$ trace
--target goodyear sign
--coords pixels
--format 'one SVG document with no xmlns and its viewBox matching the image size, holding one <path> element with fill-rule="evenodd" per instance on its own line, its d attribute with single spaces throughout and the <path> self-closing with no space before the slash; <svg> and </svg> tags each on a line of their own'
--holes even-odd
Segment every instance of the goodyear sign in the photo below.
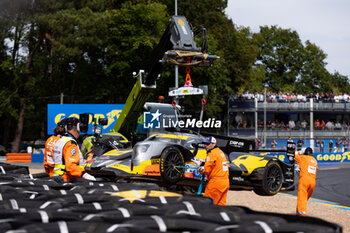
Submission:
<svg viewBox="0 0 350 233">
<path fill-rule="evenodd" d="M 53 130 L 57 125 L 57 124 L 62 118 L 75 117 L 79 119 L 79 113 L 90 113 L 89 124 L 89 129 L 88 134 L 92 134 L 92 114 L 97 120 L 100 118 L 108 118 L 108 124 L 102 127 L 102 132 L 106 133 L 113 129 L 114 125 L 118 118 L 125 104 L 48 104 L 47 111 L 47 135 L 53 135 Z"/>
<path fill-rule="evenodd" d="M 342 152 L 338 153 L 314 153 L 314 157 L 317 161 L 319 163 L 337 163 L 350 162 L 350 152 Z M 289 163 L 289 159 L 287 157 L 285 153 L 260 153 L 260 155 L 271 156 L 273 156 L 279 159 L 284 162 Z"/>
<path fill-rule="evenodd" d="M 318 162 L 319 163 L 337 163 L 350 162 L 350 152 L 342 152 L 338 153 L 314 153 L 314 156 Z"/>
</svg>

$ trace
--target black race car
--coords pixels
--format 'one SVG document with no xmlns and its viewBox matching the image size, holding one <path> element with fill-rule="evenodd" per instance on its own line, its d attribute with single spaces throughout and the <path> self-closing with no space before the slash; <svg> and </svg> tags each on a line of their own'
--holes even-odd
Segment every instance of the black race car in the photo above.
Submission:
<svg viewBox="0 0 350 233">
<path fill-rule="evenodd" d="M 189 131 L 168 131 L 151 135 L 143 141 L 139 142 L 132 148 L 116 148 L 98 156 L 95 155 L 93 161 L 85 166 L 91 175 L 100 176 L 112 175 L 116 177 L 131 180 L 143 180 L 155 182 L 167 186 L 174 185 L 194 187 L 195 188 L 199 186 L 203 178 L 198 171 L 199 168 L 193 160 L 205 161 L 206 156 L 206 152 L 203 147 L 204 136 L 200 134 Z M 260 151 L 255 151 L 254 142 L 252 141 L 229 137 L 214 135 L 217 140 L 217 144 L 225 153 L 229 162 L 230 190 L 251 190 L 260 195 L 273 195 L 284 189 L 294 188 L 294 159 L 295 143 L 288 144 L 288 148 L 285 152 L 290 162 L 284 162 L 273 156 L 262 155 Z M 101 138 L 105 137 L 101 134 Z"/>
</svg>

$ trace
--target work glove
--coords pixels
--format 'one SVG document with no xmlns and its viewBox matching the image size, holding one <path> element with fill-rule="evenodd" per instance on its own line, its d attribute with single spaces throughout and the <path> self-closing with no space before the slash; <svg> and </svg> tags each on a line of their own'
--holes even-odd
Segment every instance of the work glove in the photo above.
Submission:
<svg viewBox="0 0 350 233">
<path fill-rule="evenodd" d="M 200 166 L 202 162 L 199 160 L 195 159 L 191 159 L 191 160 L 198 168 Z"/>
<path fill-rule="evenodd" d="M 93 176 L 87 173 L 84 173 L 82 177 L 84 179 L 92 181 L 96 181 L 96 178 Z"/>
<path fill-rule="evenodd" d="M 200 173 L 201 174 L 203 175 L 205 171 L 204 167 L 200 167 L 198 170 Z"/>
</svg>

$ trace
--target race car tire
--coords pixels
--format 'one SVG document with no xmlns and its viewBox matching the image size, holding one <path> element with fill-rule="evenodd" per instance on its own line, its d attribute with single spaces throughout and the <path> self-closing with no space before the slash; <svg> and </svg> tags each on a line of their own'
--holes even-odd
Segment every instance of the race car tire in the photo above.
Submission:
<svg viewBox="0 0 350 233">
<path fill-rule="evenodd" d="M 167 148 L 162 152 L 160 159 L 160 170 L 163 180 L 171 184 L 177 183 L 183 176 L 184 172 L 184 158 L 182 154 L 178 148 L 172 146 Z"/>
<path fill-rule="evenodd" d="M 266 165 L 262 181 L 262 187 L 257 188 L 253 190 L 256 194 L 263 196 L 272 196 L 278 193 L 280 190 L 282 186 L 283 178 L 282 170 L 278 162 L 274 161 L 271 161 Z"/>
</svg>

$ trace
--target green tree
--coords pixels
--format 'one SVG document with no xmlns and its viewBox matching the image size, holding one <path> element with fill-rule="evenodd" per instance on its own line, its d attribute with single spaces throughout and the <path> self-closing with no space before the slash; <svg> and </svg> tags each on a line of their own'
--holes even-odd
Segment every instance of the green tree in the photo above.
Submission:
<svg viewBox="0 0 350 233">
<path fill-rule="evenodd" d="M 297 80 L 295 88 L 299 93 L 303 93 L 305 94 L 309 93 L 324 92 L 330 92 L 332 88 L 332 84 L 329 81 L 331 77 L 330 73 L 326 69 L 326 64 L 325 60 L 327 56 L 319 47 L 309 41 L 306 41 L 306 45 L 303 51 L 302 55 L 303 61 L 303 65 Z"/>
<path fill-rule="evenodd" d="M 330 92 L 338 93 L 350 93 L 350 85 L 348 76 L 342 75 L 338 72 L 336 71 L 335 73 L 331 75 L 329 79 L 329 83 L 331 87 Z"/>
<path fill-rule="evenodd" d="M 263 66 L 265 69 L 266 78 L 264 84 L 273 90 L 278 91 L 286 85 L 293 85 L 301 71 L 303 63 L 303 53 L 304 51 L 302 43 L 297 32 L 290 29 L 285 29 L 275 26 L 268 27 L 264 26 L 260 28 L 260 32 L 255 34 L 254 38 L 259 48 L 259 53 L 256 62 L 256 66 Z"/>
<path fill-rule="evenodd" d="M 109 93 L 114 97 L 114 101 L 121 103 L 125 101 L 136 80 L 132 79 L 132 73 L 141 70 L 147 70 L 149 61 L 151 58 L 153 49 L 156 47 L 167 25 L 169 18 L 166 13 L 166 7 L 160 3 L 134 4 L 130 2 L 125 2 L 120 9 L 112 10 L 108 13 L 110 16 L 109 31 L 108 61 L 108 76 L 112 82 Z M 114 91 L 118 88 L 118 92 Z"/>
</svg>

